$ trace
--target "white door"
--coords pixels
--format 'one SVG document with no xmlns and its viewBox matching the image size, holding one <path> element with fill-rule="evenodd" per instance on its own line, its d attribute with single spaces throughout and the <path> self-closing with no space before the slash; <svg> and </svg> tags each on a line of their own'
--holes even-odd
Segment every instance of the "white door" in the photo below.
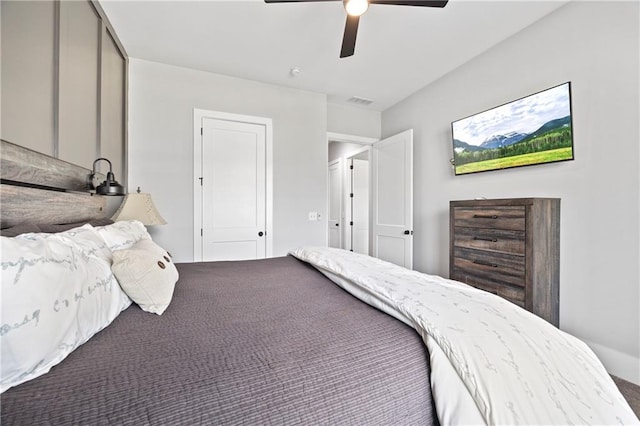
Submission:
<svg viewBox="0 0 640 426">
<path fill-rule="evenodd" d="M 328 223 L 328 233 L 329 247 L 342 248 L 342 228 L 341 224 L 342 210 L 342 177 L 343 171 L 341 158 L 330 163 L 328 167 L 329 206 Z"/>
<path fill-rule="evenodd" d="M 352 251 L 369 255 L 369 161 L 361 159 L 352 159 L 351 178 L 352 191 L 351 204 L 351 217 L 350 222 L 352 234 L 351 245 Z"/>
<path fill-rule="evenodd" d="M 238 260 L 266 258 L 266 161 L 266 131 L 264 125 L 224 120 L 204 117 L 202 121 L 202 261 Z"/>
<path fill-rule="evenodd" d="M 372 234 L 373 256 L 412 269 L 413 259 L 413 131 L 409 130 L 373 144 L 372 173 Z"/>
</svg>

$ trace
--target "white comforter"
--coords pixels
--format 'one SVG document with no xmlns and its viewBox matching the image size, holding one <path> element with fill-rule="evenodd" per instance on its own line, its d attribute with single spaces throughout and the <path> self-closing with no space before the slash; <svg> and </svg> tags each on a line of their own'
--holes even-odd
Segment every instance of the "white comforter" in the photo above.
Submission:
<svg viewBox="0 0 640 426">
<path fill-rule="evenodd" d="M 640 424 L 633 412 L 596 356 L 582 341 L 554 327 L 545 321 L 501 298 L 458 282 L 409 270 L 371 257 L 331 248 L 300 248 L 290 252 L 294 256 L 311 264 L 353 295 L 395 317 L 417 330 L 429 348 L 432 372 L 432 386 L 436 408 L 441 424 Z"/>
</svg>

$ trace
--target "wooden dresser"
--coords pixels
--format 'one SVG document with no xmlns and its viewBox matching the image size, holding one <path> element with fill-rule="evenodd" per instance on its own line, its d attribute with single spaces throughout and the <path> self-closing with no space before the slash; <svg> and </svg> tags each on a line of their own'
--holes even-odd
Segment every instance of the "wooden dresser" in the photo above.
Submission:
<svg viewBox="0 0 640 426">
<path fill-rule="evenodd" d="M 559 320 L 559 252 L 560 199 L 550 198 L 518 198 L 508 199 L 450 201 L 450 278 L 496 294 L 534 313 L 557 327 Z"/>
</svg>

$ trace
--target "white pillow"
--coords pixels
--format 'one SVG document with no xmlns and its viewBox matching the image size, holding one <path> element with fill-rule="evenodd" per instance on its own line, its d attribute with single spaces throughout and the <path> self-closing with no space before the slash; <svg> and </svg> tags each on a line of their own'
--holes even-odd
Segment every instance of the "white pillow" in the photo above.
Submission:
<svg viewBox="0 0 640 426">
<path fill-rule="evenodd" d="M 112 251 L 129 248 L 130 247 L 141 239 L 146 239 L 151 240 L 151 237 L 142 223 L 136 220 L 132 220 L 128 221 L 120 221 L 109 225 L 96 227 L 94 228 L 104 240 L 108 248 Z"/>
<path fill-rule="evenodd" d="M 142 310 L 160 315 L 165 311 L 171 301 L 176 281 L 178 280 L 178 272 L 169 255 L 166 251 L 149 239 L 141 239 L 130 248 L 114 251 L 112 269 L 122 288 L 133 301 L 139 305 Z"/>
<path fill-rule="evenodd" d="M 0 343 L 1 349 L 0 392 L 46 373 L 76 348 L 113 321 L 117 315 L 132 303 L 119 286 L 110 268 L 110 253 L 103 240 L 89 224 L 85 226 L 56 234 L 26 234 L 13 238 L 1 237 L 1 284 Z"/>
</svg>

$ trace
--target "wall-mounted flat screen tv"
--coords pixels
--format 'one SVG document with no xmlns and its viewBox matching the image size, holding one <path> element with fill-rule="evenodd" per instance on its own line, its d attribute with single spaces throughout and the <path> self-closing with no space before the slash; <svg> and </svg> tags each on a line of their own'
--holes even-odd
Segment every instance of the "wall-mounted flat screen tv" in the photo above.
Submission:
<svg viewBox="0 0 640 426">
<path fill-rule="evenodd" d="M 452 122 L 453 149 L 454 153 L 453 162 L 456 175 L 554 162 L 574 160 L 571 107 L 571 84 L 568 82 L 548 89 L 471 116 Z"/>
</svg>

